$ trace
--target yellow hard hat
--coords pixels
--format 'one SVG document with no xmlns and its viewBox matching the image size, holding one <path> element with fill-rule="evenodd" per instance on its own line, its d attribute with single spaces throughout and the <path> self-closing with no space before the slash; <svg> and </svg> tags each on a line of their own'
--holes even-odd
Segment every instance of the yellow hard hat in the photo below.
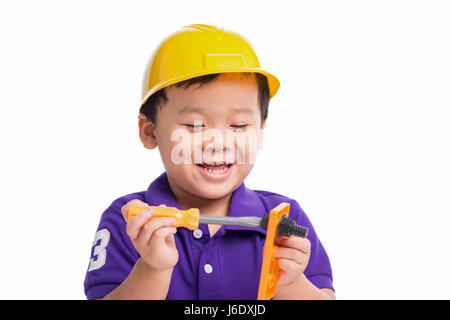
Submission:
<svg viewBox="0 0 450 320">
<path fill-rule="evenodd" d="M 271 99 L 279 89 L 280 83 L 278 79 L 268 72 L 261 69 L 258 59 L 249 41 L 238 33 L 213 25 L 193 24 L 184 27 L 165 38 L 155 50 L 146 68 L 143 83 L 141 107 L 150 96 L 157 91 L 172 84 L 200 76 L 215 73 L 248 72 L 259 73 L 267 77 Z"/>
</svg>

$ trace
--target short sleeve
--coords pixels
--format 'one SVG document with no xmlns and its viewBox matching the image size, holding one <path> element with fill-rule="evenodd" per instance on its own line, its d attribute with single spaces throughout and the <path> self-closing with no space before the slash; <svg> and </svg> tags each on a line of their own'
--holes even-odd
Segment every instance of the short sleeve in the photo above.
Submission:
<svg viewBox="0 0 450 320">
<path fill-rule="evenodd" d="M 121 212 L 121 208 L 124 204 L 133 199 L 132 197 L 124 197 L 113 202 L 102 214 L 92 246 L 90 259 L 84 283 L 84 289 L 87 299 L 91 299 L 102 298 L 123 282 L 128 275 L 135 264 L 139 256 L 126 232 L 126 223 Z"/>
<path fill-rule="evenodd" d="M 311 251 L 308 265 L 304 272 L 309 281 L 314 284 L 318 288 L 331 288 L 334 292 L 332 272 L 330 261 L 324 247 L 320 241 L 309 219 L 303 210 L 297 202 L 294 199 L 291 203 L 289 217 L 295 220 L 297 224 L 307 227 L 309 230 L 307 237 L 311 244 Z"/>
</svg>

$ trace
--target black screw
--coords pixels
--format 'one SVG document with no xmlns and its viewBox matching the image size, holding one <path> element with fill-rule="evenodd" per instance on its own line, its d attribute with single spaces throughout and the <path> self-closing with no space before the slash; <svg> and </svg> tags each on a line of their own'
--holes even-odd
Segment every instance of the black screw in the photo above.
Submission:
<svg viewBox="0 0 450 320">
<path fill-rule="evenodd" d="M 278 226 L 277 233 L 277 237 L 294 235 L 299 237 L 306 238 L 308 234 L 308 228 L 296 224 L 296 222 L 292 219 L 288 218 L 288 216 L 284 215 L 281 219 Z M 269 215 L 267 212 L 262 219 L 261 221 L 261 225 L 260 225 L 263 229 L 267 230 Z"/>
<path fill-rule="evenodd" d="M 299 225 L 298 226 L 294 220 L 289 218 L 285 215 L 281 218 L 281 219 L 278 226 L 277 233 L 277 237 L 294 235 L 299 237 L 306 238 L 308 234 L 308 228 Z"/>
</svg>

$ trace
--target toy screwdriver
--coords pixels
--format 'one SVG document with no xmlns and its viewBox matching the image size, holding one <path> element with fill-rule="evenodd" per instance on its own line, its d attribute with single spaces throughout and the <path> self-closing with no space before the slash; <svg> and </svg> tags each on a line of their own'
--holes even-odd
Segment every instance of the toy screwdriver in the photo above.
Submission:
<svg viewBox="0 0 450 320">
<path fill-rule="evenodd" d="M 183 210 L 174 207 L 154 206 L 130 206 L 128 214 L 128 222 L 134 217 L 145 210 L 150 208 L 154 210 L 154 215 L 150 220 L 156 217 L 171 217 L 175 218 L 175 222 L 174 227 L 184 227 L 191 230 L 197 230 L 200 223 L 205 224 L 230 225 L 234 225 L 253 228 L 261 227 L 262 229 L 267 230 L 269 218 L 269 214 L 267 212 L 262 219 L 254 216 L 238 217 L 222 217 L 199 215 L 199 209 L 194 208 Z M 295 235 L 303 238 L 307 237 L 308 229 L 304 227 L 297 225 L 294 220 L 290 219 L 287 215 L 283 215 L 278 224 L 276 237 Z"/>
<path fill-rule="evenodd" d="M 181 210 L 174 207 L 148 206 L 134 206 L 130 207 L 128 215 L 128 221 L 138 214 L 151 207 L 155 213 L 150 220 L 156 217 L 171 217 L 175 218 L 175 227 L 184 227 L 195 231 L 198 227 L 199 223 L 227 225 L 235 225 L 255 228 L 260 227 L 267 230 L 263 251 L 263 255 L 257 299 L 260 300 L 267 300 L 272 298 L 276 293 L 279 274 L 279 266 L 275 257 L 275 253 L 278 247 L 276 239 L 281 236 L 288 236 L 293 235 L 306 238 L 308 234 L 308 228 L 296 224 L 294 220 L 288 218 L 290 206 L 290 203 L 282 202 L 261 218 L 257 217 L 223 217 L 205 216 L 199 215 L 199 209 L 193 208 L 185 210 Z"/>
</svg>

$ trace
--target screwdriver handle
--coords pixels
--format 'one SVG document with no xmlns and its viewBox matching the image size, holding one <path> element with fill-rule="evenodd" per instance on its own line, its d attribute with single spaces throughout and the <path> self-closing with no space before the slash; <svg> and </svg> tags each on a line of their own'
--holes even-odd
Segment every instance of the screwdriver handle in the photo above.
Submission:
<svg viewBox="0 0 450 320">
<path fill-rule="evenodd" d="M 175 218 L 175 222 L 174 227 L 184 227 L 191 230 L 195 230 L 198 229 L 199 223 L 199 209 L 195 208 L 191 208 L 186 210 L 181 210 L 175 207 L 153 206 L 131 206 L 129 209 L 127 218 L 128 222 L 137 215 L 145 210 L 150 208 L 154 211 L 154 215 L 148 220 L 158 217 L 171 217 Z"/>
</svg>

